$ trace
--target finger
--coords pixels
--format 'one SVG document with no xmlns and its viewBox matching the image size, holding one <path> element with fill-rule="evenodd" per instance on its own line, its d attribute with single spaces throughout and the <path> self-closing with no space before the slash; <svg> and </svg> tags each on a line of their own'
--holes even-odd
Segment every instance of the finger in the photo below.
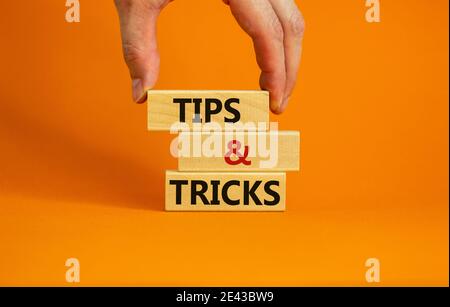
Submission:
<svg viewBox="0 0 450 307">
<path fill-rule="evenodd" d="M 140 103 L 145 102 L 146 99 L 145 90 L 151 88 L 155 85 L 158 76 L 160 60 L 157 47 L 156 30 L 156 23 L 160 8 L 149 4 L 148 0 L 115 0 L 116 5 L 119 15 L 121 28 L 123 52 L 125 61 L 128 67 L 132 81 L 132 85 L 133 101 Z"/>
<path fill-rule="evenodd" d="M 283 28 L 284 36 L 285 67 L 286 73 L 286 86 L 284 92 L 283 102 L 279 111 L 283 112 L 287 106 L 289 98 L 295 86 L 300 62 L 304 29 L 304 21 L 303 17 L 294 1 L 295 0 L 270 0 L 273 8 L 280 21 Z"/>
<path fill-rule="evenodd" d="M 286 82 L 285 59 L 283 41 L 283 30 L 280 22 L 269 1 L 265 0 L 227 0 L 232 13 L 243 30 L 249 34 L 252 38 L 255 50 L 257 62 L 261 70 L 260 83 L 261 88 L 270 91 L 270 107 L 273 113 L 279 113 L 285 90 Z"/>
</svg>

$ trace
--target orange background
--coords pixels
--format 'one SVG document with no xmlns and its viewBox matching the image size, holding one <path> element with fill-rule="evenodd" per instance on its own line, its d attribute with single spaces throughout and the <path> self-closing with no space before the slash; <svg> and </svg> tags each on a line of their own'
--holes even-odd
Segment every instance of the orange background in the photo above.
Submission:
<svg viewBox="0 0 450 307">
<path fill-rule="evenodd" d="M 448 0 L 381 0 L 381 24 L 372 24 L 365 22 L 365 0 L 298 0 L 307 24 L 303 58 L 298 84 L 287 112 L 281 116 L 273 116 L 282 129 L 300 130 L 302 134 L 301 172 L 287 174 L 287 213 L 167 213 L 163 211 L 164 170 L 176 168 L 176 160 L 169 155 L 170 134 L 146 132 L 146 106 L 131 103 L 129 77 L 121 55 L 118 19 L 111 0 L 81 1 L 81 24 L 65 23 L 65 0 L 21 0 L 0 2 L 0 70 L 0 285 L 65 285 L 65 260 L 74 256 L 81 261 L 81 285 L 365 285 L 365 259 L 373 257 L 381 260 L 381 285 L 448 285 L 448 182 Z M 161 71 L 157 89 L 254 89 L 258 87 L 258 72 L 250 39 L 240 29 L 225 5 L 219 0 L 176 0 L 164 10 L 159 23 Z"/>
</svg>

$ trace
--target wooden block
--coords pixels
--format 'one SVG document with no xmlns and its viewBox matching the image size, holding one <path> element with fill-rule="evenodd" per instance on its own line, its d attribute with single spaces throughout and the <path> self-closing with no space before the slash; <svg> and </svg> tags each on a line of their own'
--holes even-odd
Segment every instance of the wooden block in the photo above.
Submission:
<svg viewBox="0 0 450 307">
<path fill-rule="evenodd" d="M 178 171 L 237 171 L 241 172 L 258 171 L 299 171 L 300 147 L 300 133 L 297 131 L 270 131 L 268 132 L 247 132 L 227 133 L 221 132 L 201 133 L 193 132 L 181 133 L 175 141 L 179 148 L 178 167 Z M 234 148 L 236 146 L 241 148 L 233 154 L 230 148 Z"/>
<path fill-rule="evenodd" d="M 269 93 L 266 91 L 204 91 L 192 90 L 188 91 L 174 90 L 150 90 L 147 92 L 148 108 L 148 129 L 155 131 L 170 131 L 172 125 L 179 122 L 186 123 L 191 129 L 195 123 L 202 123 L 198 125 L 213 122 L 224 128 L 225 123 L 232 124 L 239 124 L 254 123 L 256 128 L 247 130 L 268 130 L 266 129 L 258 128 L 258 123 L 269 123 Z"/>
<path fill-rule="evenodd" d="M 285 211 L 285 186 L 286 184 L 285 173 L 265 173 L 261 172 L 257 173 L 219 172 L 215 173 L 209 172 L 186 172 L 166 171 L 165 206 L 167 211 Z"/>
</svg>

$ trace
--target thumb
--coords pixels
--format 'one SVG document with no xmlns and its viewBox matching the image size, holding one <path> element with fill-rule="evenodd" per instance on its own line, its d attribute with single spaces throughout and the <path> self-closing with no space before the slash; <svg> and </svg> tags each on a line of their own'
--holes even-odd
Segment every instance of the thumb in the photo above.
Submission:
<svg viewBox="0 0 450 307">
<path fill-rule="evenodd" d="M 156 30 L 156 24 L 161 8 L 149 5 L 147 0 L 114 0 L 119 14 L 124 58 L 129 70 L 132 81 L 132 90 L 133 100 L 138 103 L 143 103 L 146 99 L 145 90 L 153 87 L 156 83 L 159 72 L 160 59 L 157 47 Z"/>
</svg>

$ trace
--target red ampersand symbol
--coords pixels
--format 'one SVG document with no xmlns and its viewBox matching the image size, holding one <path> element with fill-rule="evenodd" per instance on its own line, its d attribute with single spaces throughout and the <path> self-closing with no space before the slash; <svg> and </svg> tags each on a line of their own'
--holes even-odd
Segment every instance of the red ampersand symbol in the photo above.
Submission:
<svg viewBox="0 0 450 307">
<path fill-rule="evenodd" d="M 251 165 L 251 161 L 246 160 L 248 156 L 249 150 L 248 146 L 244 146 L 244 152 L 242 155 L 239 151 L 241 148 L 241 144 L 238 140 L 234 140 L 229 142 L 227 146 L 229 150 L 225 155 L 225 160 L 227 164 L 232 165 L 244 164 L 245 165 Z M 231 159 L 232 154 L 238 158 L 235 160 Z"/>
</svg>

